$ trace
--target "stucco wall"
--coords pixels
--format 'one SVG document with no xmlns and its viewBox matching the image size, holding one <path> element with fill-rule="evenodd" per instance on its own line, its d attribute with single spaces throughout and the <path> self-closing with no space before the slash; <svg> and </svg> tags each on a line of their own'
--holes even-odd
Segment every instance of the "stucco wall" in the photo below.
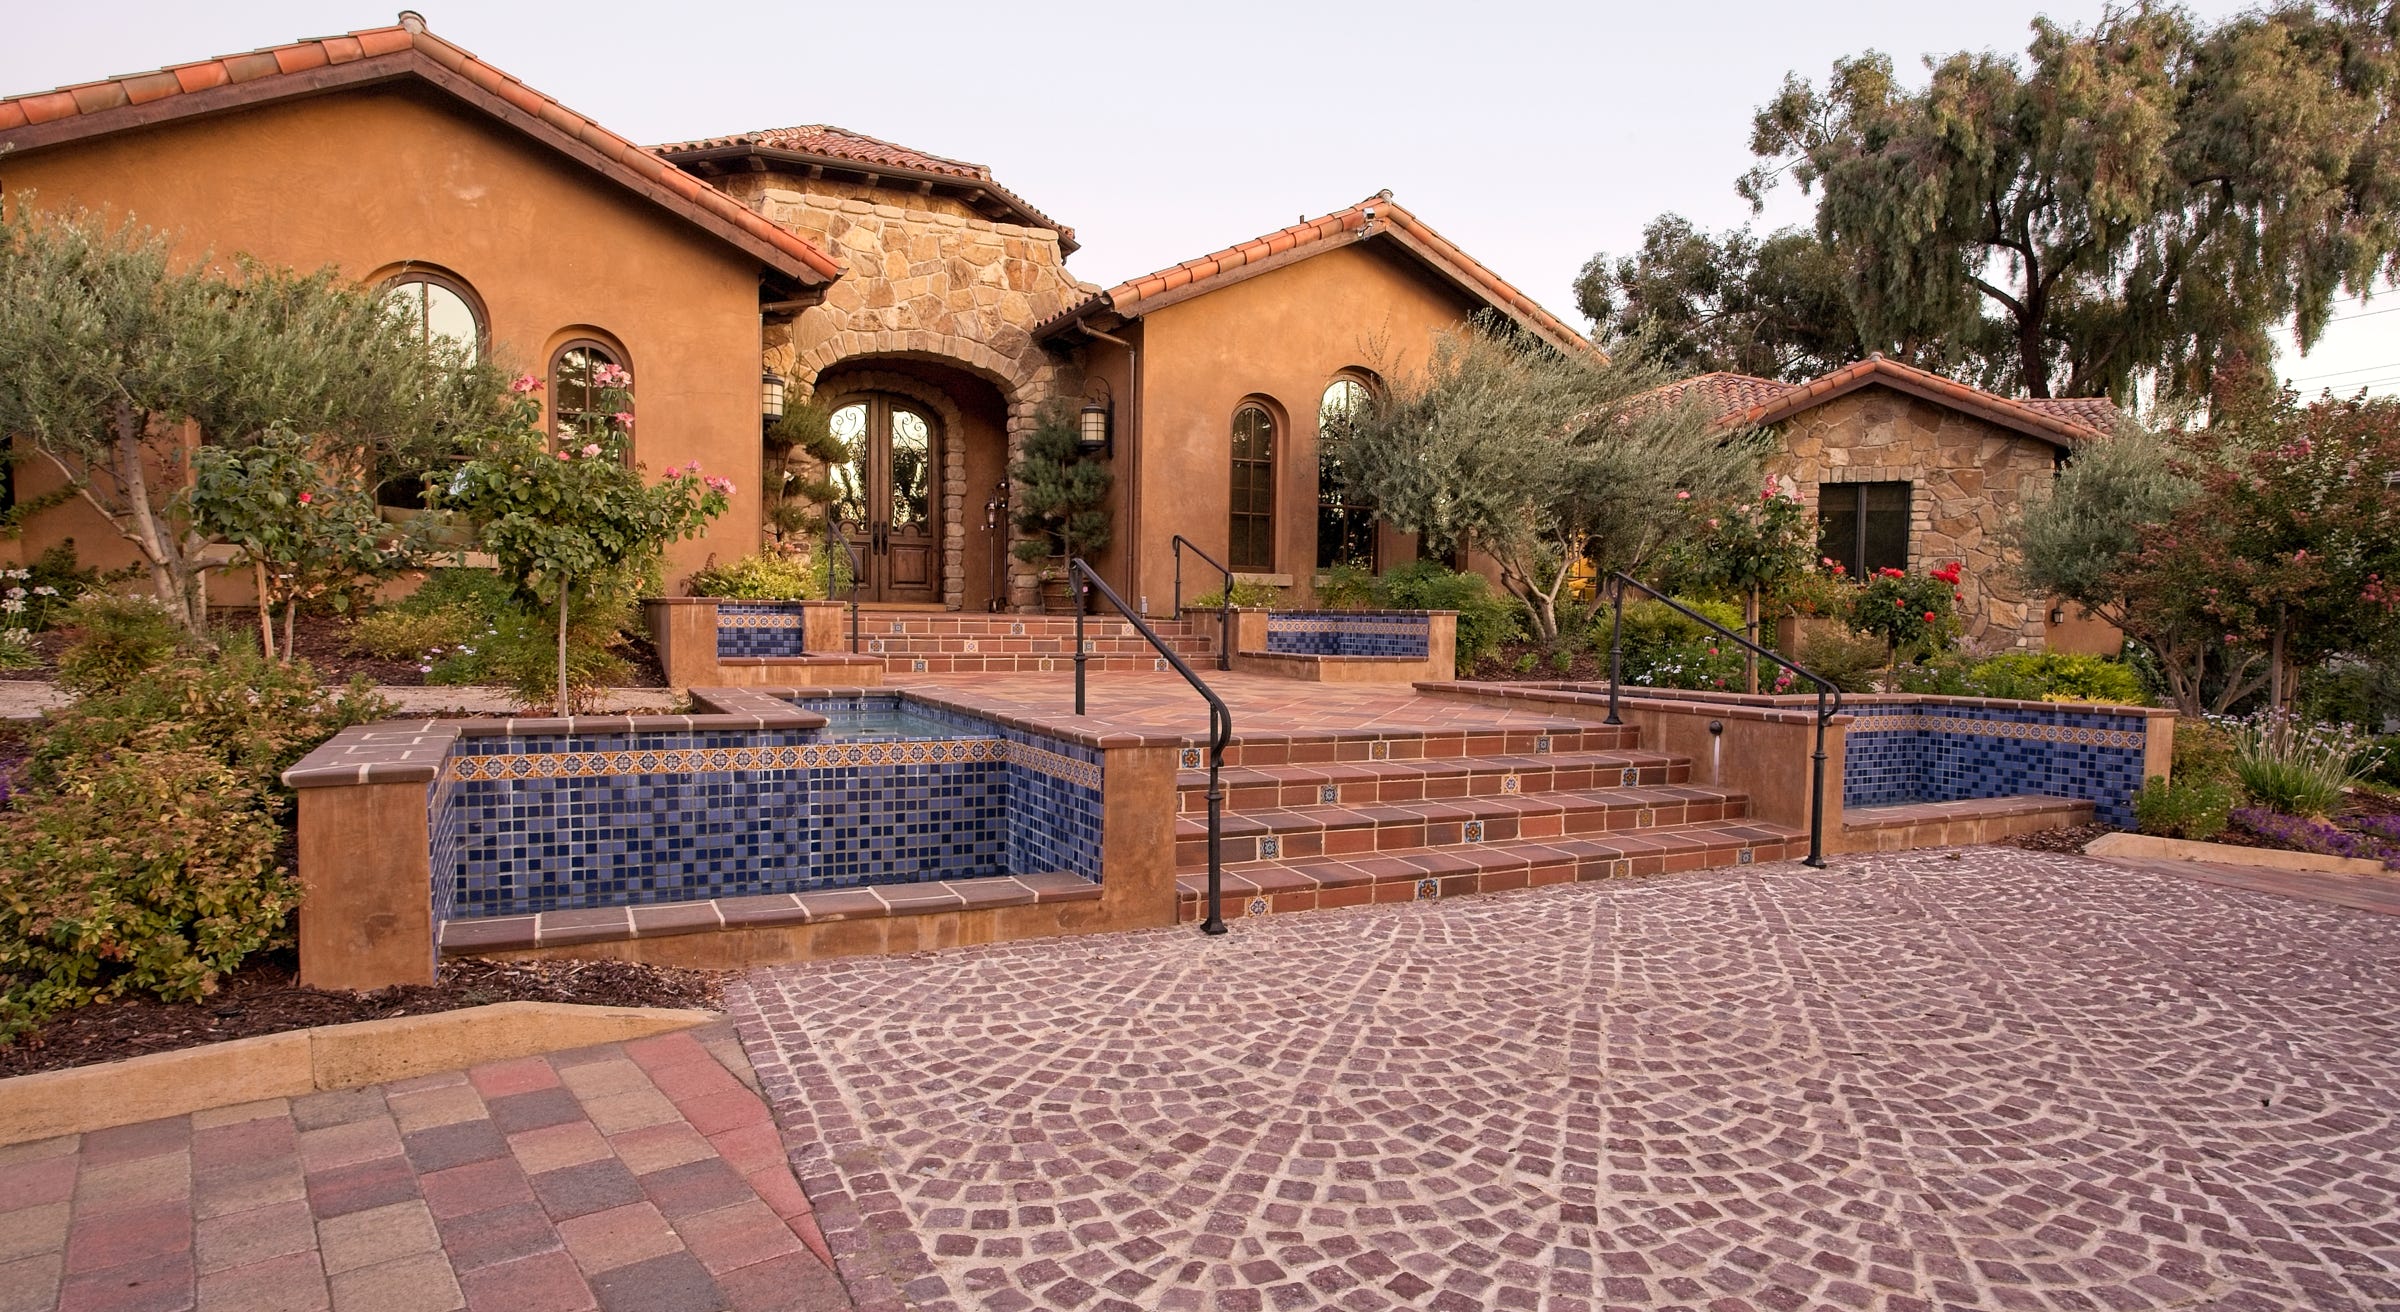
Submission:
<svg viewBox="0 0 2400 1312">
<path fill-rule="evenodd" d="M 353 278 L 376 276 L 405 261 L 437 266 L 470 284 L 487 308 L 491 351 L 512 367 L 541 371 L 557 344 L 598 334 L 623 344 L 637 382 L 636 455 L 653 470 L 694 459 L 738 484 L 736 502 L 703 539 L 669 548 L 669 585 L 713 553 L 730 559 L 755 548 L 759 534 L 758 266 L 755 260 L 524 139 L 417 90 L 386 87 L 355 90 L 110 136 L 0 160 L 0 180 L 11 203 L 104 209 L 174 231 L 187 256 L 244 254 L 304 270 L 330 265 Z M 27 551 L 71 535 L 87 561 L 115 566 L 131 552 L 95 514 L 77 503 L 46 514 L 27 530 Z M 54 472 L 29 463 L 20 484 L 28 496 L 56 485 Z"/>
<path fill-rule="evenodd" d="M 1801 414 L 1780 427 L 1783 451 L 1768 461 L 1768 472 L 1795 480 L 1798 493 L 1814 512 L 1821 483 L 1906 481 L 1912 485 L 1908 568 L 1918 571 L 1954 560 L 1964 564 L 1962 613 L 1970 643 L 1985 649 L 2042 648 L 2047 628 L 2047 601 L 2027 594 L 2014 580 L 2002 533 L 2029 493 L 2054 478 L 2056 447 L 1884 387 L 1868 387 Z"/>
<path fill-rule="evenodd" d="M 1291 606 L 1311 603 L 1316 555 L 1317 411 L 1324 389 L 1345 369 L 1397 375 L 1422 367 L 1439 332 L 1456 328 L 1478 307 L 1467 298 L 1371 240 L 1309 258 L 1151 313 L 1143 321 L 1141 432 L 1136 515 L 1141 539 L 1137 586 L 1163 611 L 1172 586 L 1171 536 L 1179 532 L 1223 559 L 1229 534 L 1231 424 L 1236 410 L 1247 399 L 1265 400 L 1277 418 L 1275 571 L 1292 579 Z M 1186 568 L 1187 598 L 1196 573 Z M 1196 591 L 1207 592 L 1214 582 L 1203 579 Z"/>
</svg>

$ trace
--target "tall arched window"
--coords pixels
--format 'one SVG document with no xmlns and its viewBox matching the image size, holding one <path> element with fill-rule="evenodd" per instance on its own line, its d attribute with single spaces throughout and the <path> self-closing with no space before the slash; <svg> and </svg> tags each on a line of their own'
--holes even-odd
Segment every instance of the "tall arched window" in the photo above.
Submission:
<svg viewBox="0 0 2400 1312">
<path fill-rule="evenodd" d="M 1237 411 L 1232 424 L 1230 523 L 1227 564 L 1236 571 L 1274 572 L 1275 421 L 1264 405 L 1246 403 Z"/>
<path fill-rule="evenodd" d="M 383 302 L 406 319 L 412 331 L 427 343 L 445 343 L 460 352 L 469 363 L 480 358 L 489 326 L 479 300 L 465 283 L 447 275 L 412 268 L 384 284 Z"/>
<path fill-rule="evenodd" d="M 608 412 L 600 408 L 605 385 L 600 381 L 606 368 L 625 369 L 625 364 L 614 349 L 597 341 L 585 339 L 568 342 L 552 358 L 549 387 L 553 439 L 563 445 L 597 440 L 607 430 Z"/>
<path fill-rule="evenodd" d="M 1322 394 L 1319 412 L 1319 498 L 1316 566 L 1321 570 L 1344 564 L 1372 571 L 1378 567 L 1376 517 L 1371 504 L 1343 490 L 1338 445 L 1347 425 L 1369 398 L 1366 383 L 1353 375 L 1338 376 Z"/>
</svg>

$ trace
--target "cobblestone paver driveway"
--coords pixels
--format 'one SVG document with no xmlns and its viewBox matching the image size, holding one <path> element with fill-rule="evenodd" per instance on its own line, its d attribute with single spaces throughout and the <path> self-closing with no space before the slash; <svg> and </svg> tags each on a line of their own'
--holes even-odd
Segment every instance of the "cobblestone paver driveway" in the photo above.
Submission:
<svg viewBox="0 0 2400 1312">
<path fill-rule="evenodd" d="M 2394 1308 L 2400 1287 L 2400 920 L 2007 848 L 1853 859 L 1823 873 L 1792 866 L 1248 921 L 1218 941 L 1182 930 L 782 969 L 755 976 L 733 1005 L 786 1131 L 832 1250 L 861 1305 L 942 1308 L 2111 1309 Z"/>
</svg>

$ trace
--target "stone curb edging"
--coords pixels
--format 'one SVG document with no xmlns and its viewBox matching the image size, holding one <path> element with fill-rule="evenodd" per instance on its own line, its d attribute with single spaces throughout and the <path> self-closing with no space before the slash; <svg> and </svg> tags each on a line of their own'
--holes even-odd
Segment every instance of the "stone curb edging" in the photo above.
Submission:
<svg viewBox="0 0 2400 1312">
<path fill-rule="evenodd" d="M 2314 853 L 2183 840 L 2120 832 L 2104 835 L 2084 847 L 2085 854 L 2093 856 L 2191 861 L 2289 871 L 2367 875 L 2390 874 L 2380 860 L 2348 858 Z"/>
<path fill-rule="evenodd" d="M 720 1015 L 705 1010 L 592 1006 L 559 1003 L 507 1002 L 440 1012 L 295 1030 L 0 1080 L 0 1146 L 91 1131 L 247 1102 L 379 1083 L 507 1059 L 639 1038 L 714 1023 Z"/>
</svg>

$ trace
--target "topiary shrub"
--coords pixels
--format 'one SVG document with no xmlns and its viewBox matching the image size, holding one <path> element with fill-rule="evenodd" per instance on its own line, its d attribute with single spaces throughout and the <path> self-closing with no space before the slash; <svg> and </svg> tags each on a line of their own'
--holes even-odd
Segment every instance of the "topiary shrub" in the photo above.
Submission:
<svg viewBox="0 0 2400 1312">
<path fill-rule="evenodd" d="M 1880 639 L 1846 630 L 1815 629 L 1804 632 L 1795 658 L 1800 665 L 1832 683 L 1844 693 L 1870 693 L 1876 691 L 1876 678 L 1887 656 L 1885 645 Z M 1798 686 L 1797 691 L 1812 691 L 1816 685 L 1804 683 Z"/>
<path fill-rule="evenodd" d="M 385 714 L 390 708 L 361 686 L 330 694 L 305 666 L 281 667 L 238 642 L 212 657 L 180 653 L 125 684 L 96 688 L 53 717 L 18 773 L 19 790 L 0 814 L 0 1041 L 15 1037 L 65 1008 L 139 991 L 181 1001 L 204 995 L 251 954 L 286 943 L 300 885 L 282 859 L 291 804 L 279 774 L 340 728 Z"/>
<path fill-rule="evenodd" d="M 58 681 L 68 689 L 87 694 L 122 688 L 156 668 L 182 650 L 190 637 L 177 618 L 163 605 L 152 598 L 95 592 L 80 598 L 70 610 L 67 623 L 81 633 L 60 656 Z"/>
</svg>

